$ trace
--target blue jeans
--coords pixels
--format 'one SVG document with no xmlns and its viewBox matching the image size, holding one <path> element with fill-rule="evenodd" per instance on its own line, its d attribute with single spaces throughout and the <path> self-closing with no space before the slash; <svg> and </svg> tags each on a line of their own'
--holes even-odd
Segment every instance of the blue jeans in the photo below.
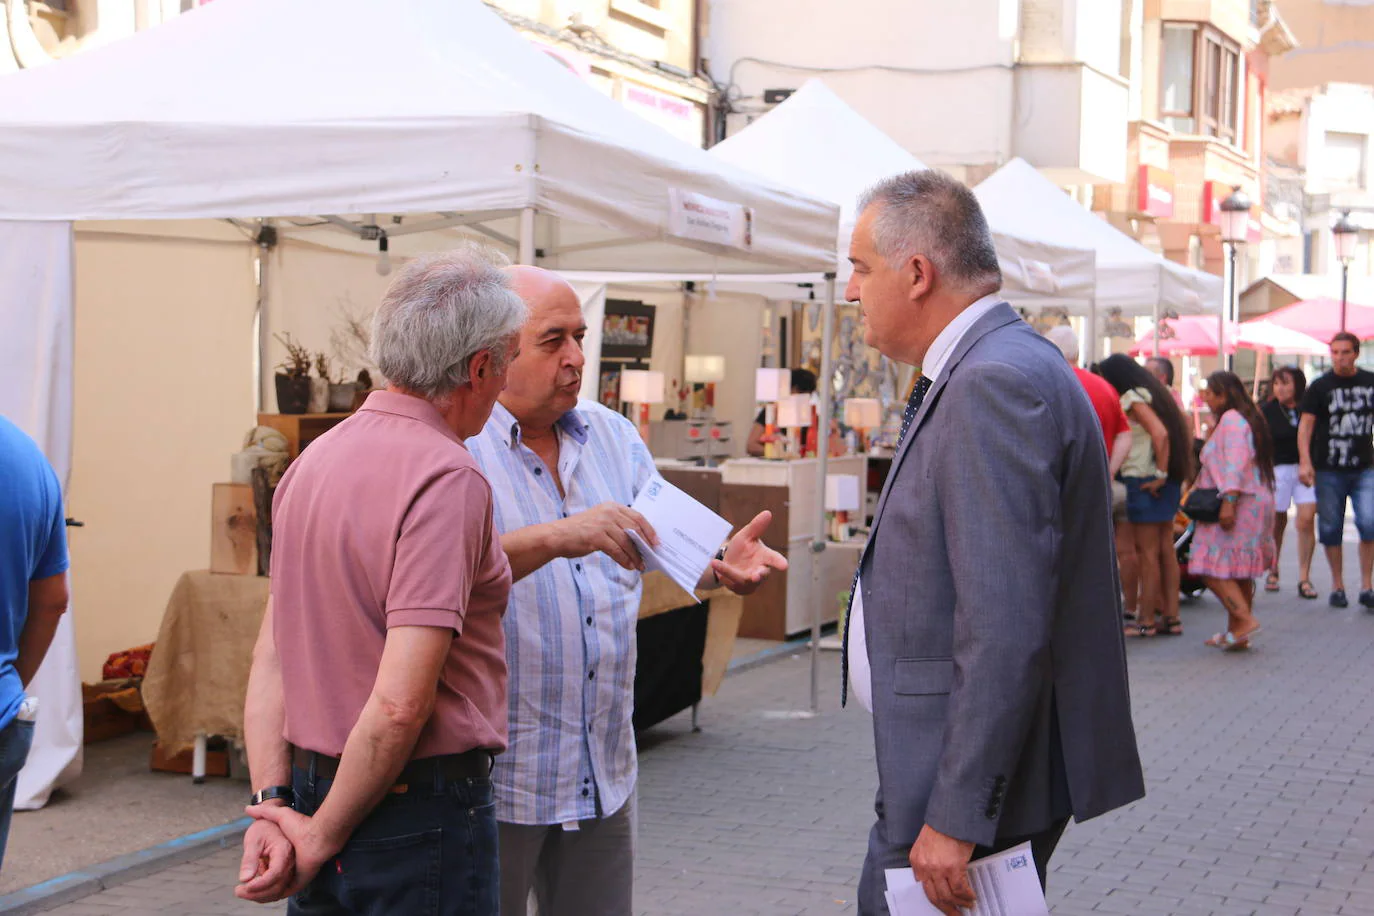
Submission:
<svg viewBox="0 0 1374 916">
<path fill-rule="evenodd" d="M 16 719 L 0 731 L 0 868 L 3 868 L 4 854 L 11 822 L 19 772 L 23 768 L 31 748 L 35 725 L 31 722 L 21 722 Z"/>
<path fill-rule="evenodd" d="M 1352 503 L 1359 537 L 1362 542 L 1374 541 L 1374 469 L 1346 471 L 1316 471 L 1316 487 L 1319 542 L 1325 547 L 1339 546 L 1343 540 L 1347 498 Z"/>
<path fill-rule="evenodd" d="M 315 879 L 288 903 L 290 916 L 389 916 L 429 914 L 436 916 L 495 916 L 499 911 L 499 871 L 497 826 L 490 778 L 447 780 L 437 775 L 431 785 L 406 784 L 404 793 L 389 793 L 358 827 L 336 859 L 326 862 Z M 295 767 L 292 778 L 297 811 L 312 816 L 329 791 L 333 780 L 316 780 L 304 770 Z"/>
</svg>

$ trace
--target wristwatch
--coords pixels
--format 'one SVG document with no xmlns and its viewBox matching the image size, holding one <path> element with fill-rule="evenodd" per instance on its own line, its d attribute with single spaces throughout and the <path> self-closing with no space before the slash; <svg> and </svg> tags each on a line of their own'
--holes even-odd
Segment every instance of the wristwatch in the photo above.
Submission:
<svg viewBox="0 0 1374 916">
<path fill-rule="evenodd" d="M 286 806 L 294 808 L 294 792 L 291 786 L 279 786 L 265 787 L 252 795 L 250 805 L 254 806 L 259 805 L 269 800 L 280 799 L 286 801 Z"/>
<path fill-rule="evenodd" d="M 1223 496 L 1225 501 L 1232 504 L 1237 503 L 1241 495 L 1237 493 L 1228 493 Z"/>
</svg>

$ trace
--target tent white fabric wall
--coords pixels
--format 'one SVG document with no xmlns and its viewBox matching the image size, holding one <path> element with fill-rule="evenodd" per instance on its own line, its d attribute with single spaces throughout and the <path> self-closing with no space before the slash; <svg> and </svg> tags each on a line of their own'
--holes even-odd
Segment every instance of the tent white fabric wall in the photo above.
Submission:
<svg viewBox="0 0 1374 916">
<path fill-rule="evenodd" d="M 0 221 L 0 413 L 25 431 L 40 445 L 65 488 L 69 479 L 72 453 L 73 359 L 72 287 L 73 277 L 73 236 L 70 222 L 29 223 Z M 82 701 L 76 659 L 73 612 L 62 619 L 46 658 L 26 692 L 38 698 L 40 708 L 32 750 L 19 778 L 15 806 L 23 809 L 43 806 L 52 790 L 80 775 L 82 763 Z"/>
<path fill-rule="evenodd" d="M 184 237 L 174 238 L 110 230 L 128 224 L 77 224 L 76 267 L 74 407 L 75 446 L 69 495 L 72 512 L 87 524 L 73 538 L 73 582 L 80 668 L 86 680 L 97 681 L 107 653 L 154 640 L 171 588 L 182 571 L 205 568 L 209 558 L 211 484 L 228 480 L 230 455 L 241 447 L 243 435 L 255 422 L 253 373 L 255 289 L 251 243 L 186 237 L 198 227 L 165 225 Z"/>
</svg>

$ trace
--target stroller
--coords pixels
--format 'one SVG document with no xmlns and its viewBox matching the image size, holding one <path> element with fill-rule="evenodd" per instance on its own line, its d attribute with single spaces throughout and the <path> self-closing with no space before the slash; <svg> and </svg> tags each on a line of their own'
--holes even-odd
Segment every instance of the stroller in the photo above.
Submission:
<svg viewBox="0 0 1374 916">
<path fill-rule="evenodd" d="M 1175 521 L 1175 550 L 1180 569 L 1180 597 L 1191 600 L 1197 598 L 1207 589 L 1202 577 L 1193 576 L 1188 573 L 1188 563 L 1191 545 L 1195 534 L 1196 523 L 1180 512 Z"/>
</svg>

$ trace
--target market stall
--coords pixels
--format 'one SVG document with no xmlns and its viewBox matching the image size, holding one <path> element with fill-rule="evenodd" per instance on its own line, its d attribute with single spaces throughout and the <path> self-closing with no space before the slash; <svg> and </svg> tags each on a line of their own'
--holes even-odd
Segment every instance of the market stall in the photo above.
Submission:
<svg viewBox="0 0 1374 916">
<path fill-rule="evenodd" d="M 276 334 L 333 304 L 307 285 L 290 301 L 273 301 L 274 271 L 307 250 L 340 252 L 357 268 L 381 270 L 388 259 L 479 237 L 526 264 L 593 269 L 647 268 L 712 272 L 823 270 L 832 263 L 837 208 L 715 161 L 619 107 L 522 39 L 477 0 L 241 0 L 204 6 L 157 28 L 43 68 L 0 77 L 0 220 L 26 238 L 76 223 L 76 292 L 53 304 L 59 320 L 76 327 L 76 406 L 81 445 L 72 457 L 72 502 L 89 527 L 74 544 L 76 608 L 91 618 L 117 622 L 123 639 L 83 650 L 83 666 L 150 634 L 180 572 L 203 565 L 209 491 L 252 422 L 253 400 L 271 409 Z M 24 291 L 31 265 L 10 263 L 0 280 L 5 326 L 26 327 L 33 317 Z M 122 382 L 132 368 L 158 382 L 133 391 Z M 70 646 L 52 653 L 51 667 L 72 666 Z M 46 405 L 55 386 L 34 384 L 29 394 Z M 175 541 L 165 553 L 132 547 Z M 169 483 L 199 481 L 169 498 Z M 107 331 L 125 345 L 113 351 Z"/>
<path fill-rule="evenodd" d="M 1044 242 L 1091 248 L 1096 254 L 1095 308 L 1089 314 L 1084 351 L 1090 361 L 1100 358 L 1101 313 L 1129 316 L 1153 315 L 1156 324 L 1171 311 L 1179 315 L 1222 312 L 1222 278 L 1178 265 L 1153 252 L 1081 206 L 1029 164 L 1018 158 L 1008 162 L 974 189 L 990 221 Z"/>
</svg>

